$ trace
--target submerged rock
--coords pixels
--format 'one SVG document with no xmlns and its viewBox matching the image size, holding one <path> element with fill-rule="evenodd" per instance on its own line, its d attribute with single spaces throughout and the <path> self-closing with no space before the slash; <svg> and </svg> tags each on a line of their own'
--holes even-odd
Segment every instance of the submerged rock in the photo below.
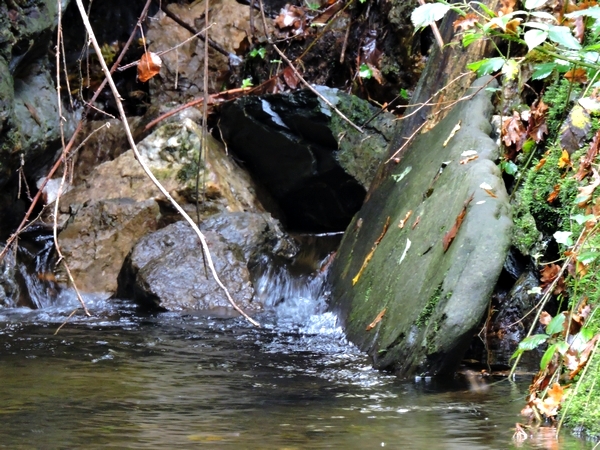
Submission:
<svg viewBox="0 0 600 450">
<path fill-rule="evenodd" d="M 198 237 L 186 222 L 177 222 L 141 239 L 128 257 L 119 278 L 118 298 L 132 298 L 141 305 L 173 311 L 192 310 L 214 311 L 218 309 L 233 312 L 232 308 L 223 292 L 214 279 L 209 269 L 205 267 Z M 293 257 L 297 251 L 297 247 L 279 228 L 277 223 L 267 214 L 245 213 L 223 213 L 214 216 L 200 226 L 206 236 L 212 259 L 219 277 L 239 307 L 249 310 L 260 310 L 264 305 L 254 300 L 254 292 L 247 264 L 253 256 L 262 252 L 278 252 L 280 256 Z"/>
<path fill-rule="evenodd" d="M 400 376 L 439 375 L 452 372 L 459 363 L 486 309 L 493 289 L 502 269 L 510 243 L 511 222 L 508 198 L 499 170 L 493 161 L 499 157 L 497 147 L 489 135 L 491 129 L 489 118 L 492 108 L 489 97 L 480 80 L 472 89 L 480 89 L 473 99 L 461 102 L 435 129 L 417 137 L 393 171 L 372 193 L 347 230 L 331 271 L 332 297 L 331 308 L 339 312 L 349 338 L 370 354 L 377 368 L 391 370 Z"/>
<path fill-rule="evenodd" d="M 366 190 L 383 156 L 394 127 L 392 114 L 381 114 L 373 119 L 362 134 L 351 127 L 310 91 L 300 91 L 290 94 L 276 94 L 259 97 L 247 96 L 222 106 L 220 128 L 229 148 L 262 183 L 277 202 L 289 229 L 316 231 L 338 231 L 344 229 L 363 202 Z M 333 89 L 320 87 L 321 93 L 359 125 L 363 125 L 379 111 L 366 102 Z"/>
</svg>

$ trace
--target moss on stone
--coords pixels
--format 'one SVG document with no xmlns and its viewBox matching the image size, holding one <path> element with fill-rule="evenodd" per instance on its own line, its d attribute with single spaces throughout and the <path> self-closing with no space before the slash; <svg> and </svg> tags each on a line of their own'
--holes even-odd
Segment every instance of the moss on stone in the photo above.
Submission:
<svg viewBox="0 0 600 450">
<path fill-rule="evenodd" d="M 442 283 L 440 283 L 433 294 L 431 296 L 423 309 L 417 319 L 415 323 L 417 327 L 421 328 L 428 325 L 429 321 L 437 306 L 441 298 L 442 290 Z"/>
</svg>

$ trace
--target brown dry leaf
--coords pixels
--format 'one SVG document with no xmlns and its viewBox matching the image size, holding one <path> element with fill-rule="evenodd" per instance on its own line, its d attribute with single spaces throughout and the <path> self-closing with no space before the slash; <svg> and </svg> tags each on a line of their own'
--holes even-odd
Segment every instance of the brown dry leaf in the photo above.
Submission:
<svg viewBox="0 0 600 450">
<path fill-rule="evenodd" d="M 591 167 L 592 163 L 597 156 L 599 151 L 600 145 L 600 129 L 595 135 L 585 156 L 581 158 L 578 170 L 574 178 L 578 181 L 582 181 L 590 172 Z"/>
<path fill-rule="evenodd" d="M 548 203 L 552 203 L 558 198 L 560 191 L 560 184 L 556 184 L 553 189 L 553 192 L 548 195 L 547 200 Z"/>
<path fill-rule="evenodd" d="M 548 312 L 544 311 L 543 311 L 540 316 L 539 321 L 541 325 L 547 326 L 551 321 L 553 317 Z"/>
<path fill-rule="evenodd" d="M 554 418 L 557 414 L 561 403 L 565 395 L 564 390 L 558 383 L 554 383 L 553 387 L 547 391 L 547 395 L 543 401 L 538 398 L 534 400 L 534 404 L 537 408 L 539 412 L 549 418 Z"/>
<path fill-rule="evenodd" d="M 151 52 L 147 52 L 143 54 L 138 62 L 137 70 L 138 72 L 138 80 L 141 82 L 145 82 L 152 78 L 159 73 L 161 68 L 162 62 L 161 58 L 155 53 Z"/>
<path fill-rule="evenodd" d="M 591 199 L 595 189 L 600 185 L 600 176 L 594 167 L 592 169 L 592 181 L 589 185 L 582 187 L 578 187 L 579 193 L 576 199 L 579 207 L 584 207 Z"/>
<path fill-rule="evenodd" d="M 328 6 L 327 8 L 314 19 L 312 21 L 313 24 L 324 24 L 328 22 L 344 5 L 343 1 L 337 0 L 332 1 L 334 2 L 327 2 Z"/>
<path fill-rule="evenodd" d="M 474 155 L 469 157 L 459 161 L 461 162 L 458 162 L 462 165 L 466 164 L 474 160 L 478 159 L 478 155 Z"/>
<path fill-rule="evenodd" d="M 412 214 L 412 210 L 409 210 L 406 214 L 404 218 L 399 223 L 398 228 L 403 229 L 406 224 L 406 223 L 411 216 Z"/>
<path fill-rule="evenodd" d="M 467 211 L 468 206 L 473 199 L 474 192 L 464 203 L 462 208 L 460 212 L 457 217 L 455 222 L 451 229 L 445 234 L 442 241 L 443 245 L 443 251 L 446 252 L 455 238 L 457 233 L 461 226 Z"/>
<path fill-rule="evenodd" d="M 548 134 L 548 129 L 546 121 L 547 112 L 549 108 L 543 101 L 542 99 L 538 99 L 531 107 L 527 130 L 527 136 L 533 139 L 537 144 L 544 139 L 544 135 Z"/>
<path fill-rule="evenodd" d="M 384 308 L 376 317 L 366 328 L 366 331 L 370 331 L 372 329 L 381 321 L 384 316 L 387 309 L 388 308 Z"/>
<path fill-rule="evenodd" d="M 541 275 L 540 280 L 542 289 L 546 289 L 550 285 L 551 285 L 558 276 L 561 270 L 561 266 L 554 264 L 548 264 L 540 270 Z M 557 295 L 563 292 L 565 288 L 564 278 L 562 274 L 554 289 L 553 294 Z"/>
<path fill-rule="evenodd" d="M 572 372 L 569 373 L 569 378 L 572 380 L 585 366 L 588 360 L 591 353 L 595 347 L 600 336 L 598 333 L 587 343 L 585 348 L 581 352 L 579 356 L 577 366 L 573 368 L 569 367 Z"/>
<path fill-rule="evenodd" d="M 546 158 L 542 158 L 534 168 L 534 171 L 538 171 L 544 166 L 546 162 Z"/>
<path fill-rule="evenodd" d="M 565 150 L 563 148 L 561 155 L 561 156 L 558 162 L 558 166 L 559 168 L 570 167 L 572 166 L 569 153 Z"/>
<path fill-rule="evenodd" d="M 571 82 L 578 83 L 583 83 L 587 82 L 587 73 L 585 69 L 577 68 L 576 69 L 572 69 L 566 72 L 564 76 L 565 78 Z"/>
<path fill-rule="evenodd" d="M 574 24 L 574 34 L 580 43 L 583 43 L 584 38 L 585 34 L 585 20 L 583 16 L 580 16 L 575 19 Z"/>
<path fill-rule="evenodd" d="M 421 218 L 420 214 L 416 219 L 414 223 L 411 228 L 413 231 L 418 224 L 419 224 Z"/>
<path fill-rule="evenodd" d="M 511 34 L 518 34 L 519 29 L 518 28 L 523 19 L 519 18 L 514 18 L 516 19 L 511 20 L 507 23 L 505 28 L 505 32 Z"/>
<path fill-rule="evenodd" d="M 476 26 L 476 23 L 478 23 L 478 16 L 474 13 L 470 13 L 465 16 L 460 18 L 453 22 L 454 31 L 456 31 L 459 27 L 461 31 L 465 31 Z"/>
<path fill-rule="evenodd" d="M 520 114 L 517 111 L 513 111 L 513 116 L 503 121 L 502 132 L 502 140 L 507 147 L 514 144 L 516 148 L 516 151 L 520 151 L 527 137 L 527 132 L 521 120 Z"/>
<path fill-rule="evenodd" d="M 275 25 L 282 30 L 289 30 L 289 33 L 293 35 L 299 35 L 303 33 L 306 25 L 305 14 L 305 10 L 297 6 L 287 4 L 284 8 L 281 9 L 280 13 L 275 20 Z"/>
<path fill-rule="evenodd" d="M 501 5 L 498 16 L 502 16 L 513 12 L 516 4 L 516 0 L 500 0 Z"/>
<path fill-rule="evenodd" d="M 284 69 L 282 74 L 285 82 L 291 89 L 296 89 L 297 86 L 299 82 L 299 80 L 295 74 L 292 68 L 288 66 Z"/>
<path fill-rule="evenodd" d="M 482 189 L 490 196 L 493 198 L 497 198 L 497 195 L 491 190 L 486 188 Z"/>
<path fill-rule="evenodd" d="M 378 238 L 375 242 L 372 248 L 365 258 L 362 265 L 357 274 L 352 280 L 353 287 L 359 280 L 363 272 L 372 258 L 375 251 L 378 245 L 381 241 L 385 235 L 388 229 L 390 221 L 390 217 L 388 216 L 384 225 L 382 232 Z"/>
</svg>

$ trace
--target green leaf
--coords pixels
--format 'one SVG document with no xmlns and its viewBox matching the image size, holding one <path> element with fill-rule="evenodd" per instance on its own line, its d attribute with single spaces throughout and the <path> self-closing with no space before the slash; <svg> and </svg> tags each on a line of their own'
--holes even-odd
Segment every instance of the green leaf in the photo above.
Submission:
<svg viewBox="0 0 600 450">
<path fill-rule="evenodd" d="M 506 174 L 515 176 L 514 175 L 518 172 L 518 166 L 512 161 L 502 161 L 500 165 L 501 168 Z"/>
<path fill-rule="evenodd" d="M 464 33 L 462 40 L 462 44 L 465 48 L 472 44 L 473 42 L 477 42 L 478 40 L 482 39 L 484 35 L 480 32 L 476 32 L 473 30 L 469 30 Z"/>
<path fill-rule="evenodd" d="M 551 63 L 543 63 L 535 66 L 535 69 L 531 77 L 532 80 L 538 80 L 543 79 L 547 77 L 557 68 L 557 64 L 553 62 Z"/>
<path fill-rule="evenodd" d="M 248 88 L 253 86 L 252 80 L 253 79 L 249 77 L 249 78 L 244 79 L 242 82 L 241 88 L 243 89 Z"/>
<path fill-rule="evenodd" d="M 249 55 L 252 58 L 259 57 L 263 59 L 265 58 L 266 54 L 266 48 L 262 47 L 258 48 L 256 48 L 251 51 Z"/>
<path fill-rule="evenodd" d="M 561 340 L 554 345 L 558 346 L 556 347 L 560 354 L 564 356 L 568 351 L 569 349 L 569 344 L 565 341 Z"/>
<path fill-rule="evenodd" d="M 547 326 L 546 328 L 546 332 L 548 335 L 552 335 L 563 331 L 563 326 L 565 319 L 565 315 L 563 314 L 559 314 L 553 318 Z"/>
<path fill-rule="evenodd" d="M 574 336 L 570 346 L 572 350 L 578 353 L 584 350 L 587 344 L 594 335 L 593 331 L 589 328 L 584 327 Z"/>
<path fill-rule="evenodd" d="M 579 214 L 571 216 L 571 219 L 578 223 L 580 225 L 582 225 L 588 221 L 593 219 L 596 217 L 592 214 L 585 215 L 581 214 Z"/>
<path fill-rule="evenodd" d="M 532 29 L 524 32 L 524 40 L 528 47 L 529 51 L 533 50 L 544 42 L 548 37 L 548 32 L 537 29 Z"/>
<path fill-rule="evenodd" d="M 522 149 L 523 153 L 527 154 L 531 151 L 535 149 L 536 145 L 535 141 L 533 139 L 529 138 L 524 142 Z"/>
<path fill-rule="evenodd" d="M 574 18 L 578 17 L 583 16 L 591 17 L 595 19 L 600 19 L 600 8 L 599 6 L 595 6 L 583 10 L 572 12 L 568 14 L 564 15 L 568 18 Z"/>
<path fill-rule="evenodd" d="M 363 63 L 362 63 L 359 69 L 359 75 L 361 78 L 368 79 L 372 78 L 373 74 L 371 69 L 367 64 Z"/>
<path fill-rule="evenodd" d="M 564 26 L 550 26 L 548 31 L 550 40 L 569 49 L 578 50 L 581 48 L 581 44 L 578 41 L 573 35 L 568 27 Z"/>
<path fill-rule="evenodd" d="M 556 17 L 551 14 L 547 12 L 539 11 L 532 11 L 531 13 L 530 11 L 530 16 L 549 21 L 550 22 L 557 22 L 557 21 Z"/>
<path fill-rule="evenodd" d="M 552 359 L 557 350 L 557 344 L 552 344 L 554 345 L 549 346 L 547 350 L 545 352 L 540 361 L 540 369 L 543 370 L 547 367 L 549 363 Z"/>
<path fill-rule="evenodd" d="M 524 5 L 525 8 L 529 10 L 533 9 L 538 8 L 546 4 L 548 0 L 525 0 Z"/>
<path fill-rule="evenodd" d="M 504 65 L 505 59 L 500 57 L 485 59 L 471 63 L 466 66 L 468 69 L 476 72 L 478 76 L 483 76 L 497 71 L 501 69 Z"/>
<path fill-rule="evenodd" d="M 408 91 L 406 89 L 402 88 L 399 93 L 400 98 L 405 99 L 403 100 L 408 100 L 410 97 Z"/>
<path fill-rule="evenodd" d="M 571 236 L 573 233 L 569 231 L 570 232 L 564 231 L 556 231 L 553 236 L 556 241 L 558 244 L 562 244 L 567 246 L 571 246 L 573 245 L 573 241 Z"/>
<path fill-rule="evenodd" d="M 519 65 L 517 61 L 513 59 L 507 59 L 502 67 L 502 73 L 504 76 L 505 80 L 510 81 L 516 79 L 519 73 Z"/>
<path fill-rule="evenodd" d="M 418 29 L 426 27 L 438 20 L 442 19 L 446 13 L 450 10 L 450 6 L 440 3 L 428 3 L 418 7 L 411 13 L 411 20 L 415 28 Z"/>
<path fill-rule="evenodd" d="M 475 4 L 476 4 L 490 17 L 496 17 L 496 15 L 488 6 L 481 2 L 471 2 Z"/>
<path fill-rule="evenodd" d="M 592 263 L 597 260 L 600 255 L 600 252 L 592 251 L 587 251 L 589 252 L 584 252 L 578 255 L 577 257 L 577 261 L 585 265 L 588 265 Z"/>
<path fill-rule="evenodd" d="M 537 335 L 532 335 L 525 338 L 518 344 L 518 349 L 525 351 L 533 350 L 542 344 L 546 342 L 550 335 L 544 334 L 535 334 Z"/>
</svg>

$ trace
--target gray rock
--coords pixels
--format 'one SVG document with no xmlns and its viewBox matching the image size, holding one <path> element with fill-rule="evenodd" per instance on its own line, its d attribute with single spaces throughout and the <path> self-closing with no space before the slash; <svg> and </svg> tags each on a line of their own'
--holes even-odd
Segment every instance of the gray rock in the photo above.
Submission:
<svg viewBox="0 0 600 450">
<path fill-rule="evenodd" d="M 490 137 L 489 117 L 492 109 L 488 93 L 482 88 L 473 99 L 462 102 L 434 129 L 416 138 L 392 174 L 374 190 L 347 230 L 332 269 L 332 309 L 339 312 L 349 338 L 371 355 L 377 368 L 391 370 L 401 376 L 450 374 L 460 361 L 487 307 L 490 296 L 500 273 L 510 244 L 511 223 L 508 199 L 500 172 L 494 162 L 498 157 L 498 149 Z M 463 222 L 446 252 L 443 247 L 444 238 L 454 226 L 466 202 L 471 197 Z M 465 151 L 476 152 L 478 158 L 467 163 Z M 384 309 L 385 313 L 380 322 L 371 324 Z M 459 123 L 461 128 L 450 138 L 451 134 Z"/>
<path fill-rule="evenodd" d="M 184 222 L 177 222 L 141 239 L 128 257 L 119 278 L 119 285 L 117 296 L 123 298 L 133 298 L 137 303 L 151 307 L 158 307 L 172 311 L 192 310 L 213 311 L 217 310 L 232 311 L 231 306 L 209 270 L 205 271 L 202 252 L 199 239 L 188 224 Z M 245 255 L 257 250 L 260 234 L 266 230 L 251 228 L 244 230 L 235 227 L 235 223 L 242 224 L 238 214 L 224 239 L 214 231 L 204 231 L 215 267 L 220 279 L 227 288 L 238 306 L 246 310 L 257 310 L 262 308 L 261 304 L 253 302 L 254 291 L 251 283 Z M 219 220 L 215 219 L 212 224 L 217 229 Z"/>
</svg>

